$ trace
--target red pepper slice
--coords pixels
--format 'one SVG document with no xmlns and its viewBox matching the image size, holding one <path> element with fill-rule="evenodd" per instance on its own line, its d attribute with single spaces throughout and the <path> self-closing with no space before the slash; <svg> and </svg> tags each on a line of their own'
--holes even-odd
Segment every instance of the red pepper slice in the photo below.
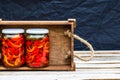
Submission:
<svg viewBox="0 0 120 80">
<path fill-rule="evenodd" d="M 29 64 L 31 67 L 40 67 L 41 63 L 37 63 L 36 62 Z"/>
<path fill-rule="evenodd" d="M 26 45 L 27 47 L 32 45 L 32 41 L 28 41 L 27 39 Z"/>
<path fill-rule="evenodd" d="M 10 63 L 5 55 L 3 55 L 4 57 L 4 61 L 7 65 L 12 66 L 14 66 L 14 64 Z"/>
<path fill-rule="evenodd" d="M 26 57 L 26 63 L 30 63 L 33 62 L 33 61 L 35 57 L 36 56 L 31 56 L 27 54 Z"/>
<path fill-rule="evenodd" d="M 16 58 L 14 65 L 16 66 L 20 65 L 24 63 L 24 57 L 20 57 L 22 58 Z"/>
<path fill-rule="evenodd" d="M 36 48 L 34 45 L 31 49 L 30 45 L 28 48 L 27 46 L 27 52 L 33 52 Z"/>
<path fill-rule="evenodd" d="M 17 45 L 13 43 L 9 40 L 7 41 L 9 42 L 7 42 L 9 46 L 16 47 L 16 48 L 21 47 L 23 43 L 21 43 L 18 45 Z"/>
</svg>

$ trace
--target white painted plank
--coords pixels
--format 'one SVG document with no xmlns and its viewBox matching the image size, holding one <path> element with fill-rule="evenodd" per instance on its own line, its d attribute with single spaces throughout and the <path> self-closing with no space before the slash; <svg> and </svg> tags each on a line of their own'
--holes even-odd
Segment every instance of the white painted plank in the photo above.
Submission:
<svg viewBox="0 0 120 80">
<path fill-rule="evenodd" d="M 92 60 L 87 62 L 81 61 L 76 58 L 74 58 L 74 60 L 76 64 L 76 68 L 79 69 L 88 69 L 86 68 L 95 69 L 93 68 L 101 69 L 102 67 L 102 69 L 106 68 L 110 69 L 111 68 L 120 68 L 120 54 L 118 54 L 119 51 L 112 52 L 106 51 L 104 51 L 106 52 L 102 54 L 102 51 L 95 51 L 96 54 L 95 54 L 93 59 Z M 88 55 L 89 51 L 75 51 L 75 53 L 76 53 L 81 56 L 81 55 L 88 56 L 89 54 Z"/>
<path fill-rule="evenodd" d="M 96 49 L 95 54 L 109 54 L 107 53 L 112 54 L 120 54 L 120 50 L 97 50 Z M 74 53 L 90 53 L 90 51 L 74 51 Z"/>
<path fill-rule="evenodd" d="M 111 56 L 114 57 L 118 57 L 119 56 L 120 58 L 120 54 L 94 54 L 95 57 L 107 57 Z M 82 54 L 84 53 L 75 53 L 81 56 L 89 56 L 91 54 L 86 53 Z"/>
<path fill-rule="evenodd" d="M 33 75 L 31 74 L 36 75 L 70 75 L 77 74 L 75 75 L 80 74 L 78 75 L 83 74 L 120 74 L 120 69 L 78 69 L 75 71 L 51 71 L 53 72 L 49 71 L 6 71 L 0 72 L 0 75 Z"/>
<path fill-rule="evenodd" d="M 106 53 L 102 54 L 101 51 L 97 51 L 95 55 L 94 59 L 88 62 L 79 61 L 79 60 L 75 58 L 74 61 L 75 59 L 76 65 L 76 69 L 77 67 L 76 71 L 51 71 L 53 72 L 49 71 L 18 71 L 20 72 L 15 71 L 11 72 L 12 71 L 0 72 L 0 80 L 14 80 L 12 79 L 19 80 L 34 80 L 32 79 L 39 80 L 73 80 L 90 79 L 120 79 L 120 54 L 117 52 L 120 52 L 120 51 L 113 51 L 109 53 L 108 52 L 110 51 L 103 51 Z M 78 52 L 78 54 L 82 55 L 82 54 Z M 84 50 L 83 53 L 86 53 Z M 87 54 L 84 55 L 86 56 L 89 54 L 85 55 Z"/>
<path fill-rule="evenodd" d="M 89 61 L 120 61 L 120 57 L 95 57 L 91 60 Z M 79 61 L 84 62 L 76 58 L 74 58 L 75 61 Z M 89 62 L 88 60 L 87 62 Z M 83 56 L 83 58 L 84 58 L 84 57 Z"/>
<path fill-rule="evenodd" d="M 101 57 L 110 56 L 115 57 L 120 56 L 120 51 L 114 51 L 116 52 L 112 51 L 95 51 L 95 52 L 94 56 L 97 57 Z M 90 55 L 90 51 L 74 51 L 74 53 L 82 56 L 89 56 Z"/>
<path fill-rule="evenodd" d="M 92 61 L 84 62 L 79 60 L 75 60 L 75 63 L 78 64 L 120 64 L 120 61 L 119 60 L 111 61 Z"/>
<path fill-rule="evenodd" d="M 120 64 L 96 64 L 98 65 L 94 64 L 76 64 L 76 68 L 79 69 L 88 69 L 86 68 L 91 69 L 97 69 L 95 68 L 99 69 L 103 68 L 102 69 L 106 68 L 104 69 L 108 68 L 108 69 L 112 68 L 110 69 L 115 68 L 120 68 Z"/>
<path fill-rule="evenodd" d="M 17 80 L 34 80 L 32 79 L 39 80 L 74 80 L 89 79 L 120 79 L 120 75 L 118 74 L 82 74 L 78 75 L 80 74 L 76 74 L 68 75 L 70 74 L 66 75 L 63 74 L 59 75 L 35 75 L 31 74 L 33 75 L 8 75 L 0 76 L 0 80 L 14 80 L 12 79 Z"/>
<path fill-rule="evenodd" d="M 49 71 L 26 71 L 22 72 L 24 71 L 18 72 L 1 72 L 0 75 L 0 80 L 14 80 L 12 79 L 19 80 L 33 80 L 35 77 L 35 80 L 44 80 L 42 79 L 47 80 L 73 80 L 78 79 L 76 80 L 83 79 L 120 79 L 120 69 L 80 69 L 76 71 L 51 71 L 53 72 Z"/>
</svg>

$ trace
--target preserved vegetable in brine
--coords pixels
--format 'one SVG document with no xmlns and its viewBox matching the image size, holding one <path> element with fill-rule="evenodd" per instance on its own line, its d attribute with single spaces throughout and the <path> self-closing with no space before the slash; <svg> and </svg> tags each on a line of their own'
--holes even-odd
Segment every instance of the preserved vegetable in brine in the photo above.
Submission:
<svg viewBox="0 0 120 80">
<path fill-rule="evenodd" d="M 23 36 L 24 30 L 22 29 L 3 29 L 2 32 L 3 33 L 2 38 L 2 61 L 4 65 L 4 66 L 9 67 L 19 67 L 23 65 L 25 61 L 24 52 L 24 34 Z"/>
<path fill-rule="evenodd" d="M 27 31 L 26 42 L 26 62 L 29 67 L 43 67 L 48 66 L 49 62 L 49 41 L 48 30 L 44 29 L 37 29 L 39 30 L 34 29 L 28 29 Z M 45 33 L 41 32 L 41 30 L 44 31 L 48 31 Z M 36 31 L 40 30 L 39 31 L 39 32 Z M 30 34 L 29 31 L 29 30 L 30 30 Z M 36 33 L 33 32 L 35 31 Z M 33 33 L 31 33 L 32 31 Z"/>
</svg>

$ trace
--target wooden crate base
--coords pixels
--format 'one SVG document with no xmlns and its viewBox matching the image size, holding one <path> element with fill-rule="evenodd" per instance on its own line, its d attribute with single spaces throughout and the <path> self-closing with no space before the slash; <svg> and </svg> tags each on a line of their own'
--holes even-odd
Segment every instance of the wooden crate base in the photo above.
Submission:
<svg viewBox="0 0 120 80">
<path fill-rule="evenodd" d="M 44 71 L 52 71 L 50 70 L 54 71 L 58 70 L 56 71 L 74 71 L 75 69 L 75 63 L 72 63 L 72 67 L 69 65 L 60 65 L 56 66 L 58 65 L 52 66 L 51 66 L 40 68 L 32 68 L 25 66 L 18 68 L 7 68 L 3 66 L 0 66 L 0 71 L 35 71 L 39 70 Z"/>
<path fill-rule="evenodd" d="M 24 66 L 25 67 L 15 68 L 6 68 L 2 66 L 0 66 L 0 71 L 39 71 L 37 70 L 46 71 L 52 71 L 50 70 L 54 71 L 52 70 L 57 71 L 55 70 L 60 71 L 58 70 L 63 71 L 71 71 L 72 70 L 73 72 L 74 68 L 72 68 L 68 65 L 64 65 L 62 66 L 50 66 L 42 68 L 31 68 Z"/>
</svg>

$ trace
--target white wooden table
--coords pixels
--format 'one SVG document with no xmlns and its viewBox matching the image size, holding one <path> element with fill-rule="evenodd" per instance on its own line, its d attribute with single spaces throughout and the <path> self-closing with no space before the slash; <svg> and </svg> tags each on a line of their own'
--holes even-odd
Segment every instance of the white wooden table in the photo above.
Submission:
<svg viewBox="0 0 120 80">
<path fill-rule="evenodd" d="M 76 71 L 17 71 L 19 72 L 15 71 L 4 71 L 0 72 L 0 80 L 82 80 L 95 79 L 99 80 L 97 79 L 113 79 L 113 80 L 115 79 L 120 80 L 120 51 L 102 51 L 104 52 L 100 51 L 96 51 L 95 54 L 95 55 L 94 59 L 88 62 L 83 62 L 75 58 L 74 61 L 75 59 L 76 67 Z M 75 51 L 75 53 L 77 53 L 81 55 L 88 56 L 89 51 Z"/>
</svg>

